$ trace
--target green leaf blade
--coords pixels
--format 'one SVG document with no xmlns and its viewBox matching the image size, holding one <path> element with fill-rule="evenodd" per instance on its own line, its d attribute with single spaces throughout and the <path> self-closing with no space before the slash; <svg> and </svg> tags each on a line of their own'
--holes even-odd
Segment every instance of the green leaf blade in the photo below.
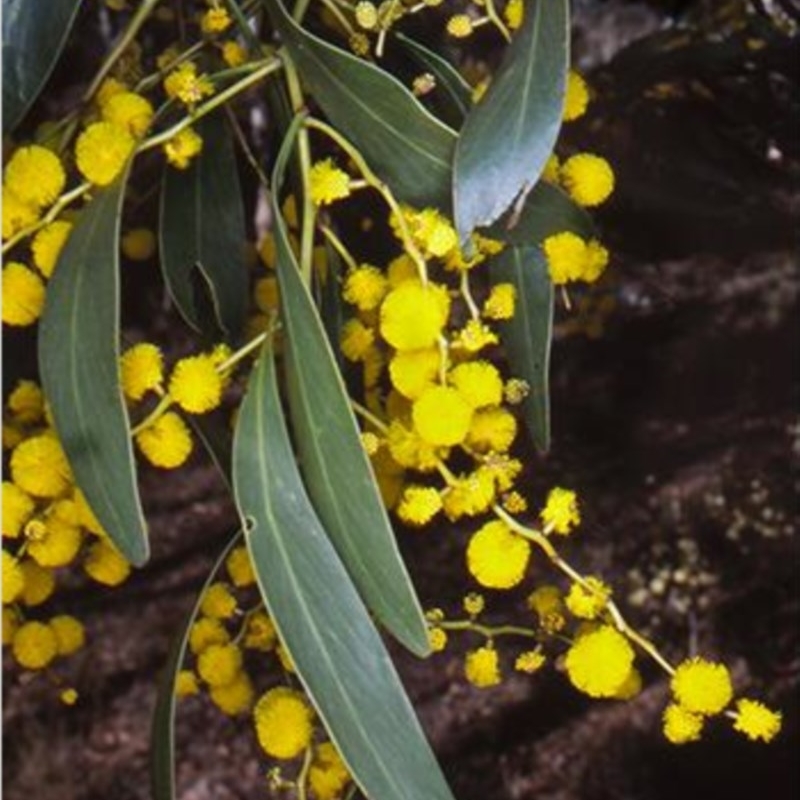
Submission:
<svg viewBox="0 0 800 800">
<path fill-rule="evenodd" d="M 303 488 L 281 409 L 273 354 L 268 344 L 252 374 L 239 417 L 234 443 L 234 482 L 236 499 L 262 597 L 308 693 L 352 774 L 367 796 L 389 800 L 452 800 L 452 796 L 426 740 L 386 650 L 364 606 L 319 521 Z"/>
<path fill-rule="evenodd" d="M 2 75 L 3 134 L 9 134 L 15 129 L 37 97 L 52 71 L 63 49 L 81 4 L 81 0 L 48 0 L 45 11 L 42 4 L 26 0 L 3 0 L 2 15 Z"/>
<path fill-rule="evenodd" d="M 118 241 L 121 209 L 125 190 L 125 175 L 117 183 L 97 195 L 80 216 L 61 255 L 47 290 L 46 303 L 39 334 L 39 361 L 44 391 L 52 410 L 56 428 L 77 481 L 94 513 L 122 554 L 135 565 L 142 565 L 148 558 L 147 532 L 138 492 L 129 420 L 119 381 L 119 298 Z"/>
<path fill-rule="evenodd" d="M 477 226 L 489 225 L 503 213 L 520 194 L 536 182 L 552 151 L 561 125 L 569 59 L 569 0 L 538 1 L 526 4 L 523 24 L 515 36 L 484 98 L 470 112 L 461 131 L 455 153 L 453 194 L 455 224 L 463 242 Z"/>
<path fill-rule="evenodd" d="M 434 205 L 448 213 L 450 206 L 451 163 L 457 135 L 427 111 L 401 83 L 381 69 L 319 39 L 296 24 L 280 1 L 264 3 L 274 24 L 308 88 L 333 125 L 345 135 L 363 154 L 370 166 L 401 200 L 418 207 Z"/>
<path fill-rule="evenodd" d="M 248 275 L 243 244 L 246 240 L 245 216 L 232 136 L 223 113 L 215 113 L 201 120 L 196 127 L 203 139 L 203 150 L 185 171 L 165 166 L 161 200 L 160 232 L 162 269 L 168 289 L 184 319 L 195 329 L 213 337 L 219 327 L 230 340 L 235 340 L 242 328 L 247 313 Z M 210 303 L 202 303 L 203 293 L 210 296 Z M 208 317 L 210 309 L 216 317 L 215 323 Z"/>
</svg>

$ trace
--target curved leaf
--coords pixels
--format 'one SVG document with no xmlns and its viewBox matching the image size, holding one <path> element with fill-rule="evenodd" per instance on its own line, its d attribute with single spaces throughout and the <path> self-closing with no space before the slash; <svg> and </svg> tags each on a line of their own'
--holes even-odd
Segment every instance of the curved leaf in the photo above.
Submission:
<svg viewBox="0 0 800 800">
<path fill-rule="evenodd" d="M 291 415 L 309 494 L 326 530 L 366 603 L 388 630 L 415 653 L 425 655 L 430 651 L 424 618 L 401 556 L 350 406 L 349 398 L 317 310 L 302 279 L 292 251 L 278 202 L 273 201 L 282 326 L 285 332 L 285 350 Z M 286 162 L 295 139 L 291 128 L 275 166 L 272 184 L 275 192 L 279 191 Z"/>
<path fill-rule="evenodd" d="M 554 293 L 544 256 L 540 248 L 535 246 L 512 246 L 493 258 L 490 264 L 492 282 L 510 282 L 516 287 L 517 299 L 514 317 L 499 324 L 513 377 L 523 378 L 529 385 L 530 390 L 523 407 L 526 424 L 537 448 L 545 453 L 550 447 L 549 365 L 552 333 Z"/>
<path fill-rule="evenodd" d="M 139 498 L 127 410 L 119 384 L 119 298 L 118 241 L 121 209 L 125 190 L 126 175 L 96 196 L 80 215 L 60 257 L 46 293 L 46 304 L 39 333 L 39 361 L 44 391 L 50 405 L 56 427 L 76 479 L 94 513 L 120 551 L 135 565 L 142 565 L 148 558 L 147 532 Z"/>
<path fill-rule="evenodd" d="M 561 124 L 569 59 L 569 0 L 538 0 L 526 3 L 523 24 L 515 36 L 484 98 L 470 112 L 461 131 L 455 153 L 453 194 L 455 225 L 463 242 L 477 226 L 491 224 L 521 193 L 535 184 L 554 146 Z"/>
<path fill-rule="evenodd" d="M 273 353 L 268 343 L 255 368 L 240 411 L 234 441 L 234 482 L 236 499 L 262 596 L 303 684 L 354 777 L 367 796 L 384 800 L 453 800 L 377 630 L 320 523 L 303 488 L 281 409 Z"/>
<path fill-rule="evenodd" d="M 295 23 L 279 0 L 264 2 L 276 28 L 312 95 L 334 126 L 353 142 L 379 177 L 386 182 L 399 199 L 419 207 L 434 205 L 445 211 L 450 209 L 451 164 L 456 134 L 428 112 L 400 82 L 380 68 L 349 54 L 309 33 Z"/>
<path fill-rule="evenodd" d="M 166 166 L 162 188 L 160 230 L 162 268 L 167 286 L 181 314 L 193 328 L 214 337 L 219 326 L 229 339 L 235 339 L 241 330 L 247 313 L 248 277 L 244 246 L 246 235 L 243 203 L 233 142 L 224 114 L 214 113 L 200 121 L 197 128 L 203 139 L 203 150 L 185 171 Z"/>
<path fill-rule="evenodd" d="M 40 92 L 60 56 L 81 4 L 81 0 L 48 0 L 45 10 L 42 4 L 25 0 L 2 0 L 2 83 L 3 133 L 8 134 L 17 126 Z"/>
<path fill-rule="evenodd" d="M 441 109 L 442 120 L 455 128 L 459 128 L 472 107 L 472 90 L 453 65 L 437 53 L 401 33 L 397 33 L 394 38 L 403 45 L 415 60 L 435 77 L 436 84 L 433 94 L 434 99 L 438 99 L 437 109 Z"/>
<path fill-rule="evenodd" d="M 198 614 L 203 596 L 207 589 L 213 582 L 230 552 L 241 540 L 242 532 L 237 532 L 218 558 L 197 597 L 195 604 L 173 640 L 159 681 L 152 723 L 150 762 L 151 785 L 154 800 L 175 800 L 175 733 L 174 729 L 175 707 L 175 682 L 184 660 L 190 630 Z"/>
</svg>

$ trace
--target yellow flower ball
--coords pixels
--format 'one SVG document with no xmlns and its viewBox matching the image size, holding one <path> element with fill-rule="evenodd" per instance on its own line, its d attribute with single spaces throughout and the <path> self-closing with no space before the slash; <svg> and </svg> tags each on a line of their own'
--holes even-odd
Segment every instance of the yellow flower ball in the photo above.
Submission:
<svg viewBox="0 0 800 800">
<path fill-rule="evenodd" d="M 20 600 L 25 606 L 34 607 L 40 605 L 50 598 L 55 589 L 55 581 L 53 569 L 44 568 L 35 561 L 26 559 L 20 563 L 25 579 L 25 585 Z"/>
<path fill-rule="evenodd" d="M 236 587 L 242 588 L 254 584 L 256 580 L 251 560 L 247 548 L 243 546 L 240 546 L 231 551 L 226 560 L 226 569 L 231 580 Z"/>
<path fill-rule="evenodd" d="M 244 643 L 245 648 L 257 650 L 263 652 L 268 652 L 275 648 L 278 641 L 277 631 L 270 617 L 264 612 L 259 612 L 249 617 L 245 634 Z"/>
<path fill-rule="evenodd" d="M 205 648 L 199 655 L 197 661 L 197 671 L 201 678 L 210 686 L 222 686 L 232 683 L 242 669 L 242 652 L 236 644 L 232 643 L 224 644 L 212 644 Z"/>
<path fill-rule="evenodd" d="M 227 643 L 230 637 L 226 630 L 220 621 L 216 619 L 204 618 L 200 618 L 191 626 L 189 637 L 189 646 L 191 651 L 196 655 L 212 645 L 218 645 Z"/>
<path fill-rule="evenodd" d="M 441 628 L 433 627 L 428 629 L 428 639 L 431 651 L 432 652 L 442 652 L 446 647 L 448 639 L 447 632 Z"/>
<path fill-rule="evenodd" d="M 25 530 L 28 541 L 28 554 L 42 567 L 53 568 L 65 566 L 71 563 L 76 557 L 83 541 L 83 535 L 80 528 L 75 524 L 71 524 L 55 515 L 49 514 L 44 522 L 29 523 Z"/>
<path fill-rule="evenodd" d="M 584 79 L 576 72 L 571 70 L 568 75 L 563 116 L 563 121 L 568 122 L 577 119 L 584 114 L 588 106 L 589 100 L 589 89 Z"/>
<path fill-rule="evenodd" d="M 559 487 L 554 487 L 549 493 L 544 507 L 541 512 L 541 517 L 547 533 L 552 532 L 562 535 L 568 535 L 575 526 L 579 525 L 581 521 L 576 492 Z"/>
<path fill-rule="evenodd" d="M 581 276 L 586 258 L 586 243 L 581 237 L 571 232 L 563 232 L 549 236 L 544 240 L 543 247 L 551 280 L 556 285 L 562 285 L 570 281 L 578 280 Z"/>
<path fill-rule="evenodd" d="M 185 128 L 176 134 L 164 144 L 164 150 L 168 163 L 180 170 L 186 169 L 194 158 L 202 151 L 203 143 L 202 137 L 191 128 Z"/>
<path fill-rule="evenodd" d="M 226 41 L 221 44 L 222 57 L 227 66 L 234 68 L 243 65 L 247 60 L 247 53 L 243 47 L 236 41 Z"/>
<path fill-rule="evenodd" d="M 58 645 L 56 635 L 49 626 L 39 622 L 32 621 L 24 623 L 15 631 L 12 643 L 12 652 L 15 659 L 22 667 L 33 670 L 44 669 L 58 654 Z"/>
<path fill-rule="evenodd" d="M 689 712 L 704 715 L 714 715 L 720 713 L 732 699 L 733 689 L 729 671 L 723 664 L 708 661 L 700 657 L 695 657 L 679 664 L 671 680 L 671 688 L 676 701 Z"/>
<path fill-rule="evenodd" d="M 33 381 L 23 379 L 18 381 L 7 400 L 7 409 L 17 423 L 32 424 L 42 421 L 44 414 L 44 399 L 42 391 L 38 384 Z"/>
<path fill-rule="evenodd" d="M 218 7 L 209 9 L 202 15 L 201 22 L 201 29 L 204 33 L 213 34 L 225 31 L 233 23 L 226 9 Z"/>
<path fill-rule="evenodd" d="M 17 446 L 12 453 L 10 463 L 11 480 L 21 489 L 34 497 L 53 498 L 63 494 L 71 485 L 73 481 L 72 473 L 61 445 L 56 437 L 49 432 L 27 438 Z"/>
<path fill-rule="evenodd" d="M 110 97 L 102 106 L 102 115 L 104 120 L 127 132 L 136 139 L 141 139 L 146 133 L 152 122 L 154 115 L 153 107 L 147 99 L 132 92 L 119 92 Z"/>
<path fill-rule="evenodd" d="M 473 411 L 472 407 L 456 389 L 443 386 L 435 386 L 428 389 L 414 403 L 412 409 L 412 417 L 415 429 L 421 438 L 430 445 L 439 446 L 449 446 L 459 444 L 464 441 L 469 430 Z"/>
<path fill-rule="evenodd" d="M 599 205 L 607 199 L 613 191 L 615 180 L 613 170 L 606 160 L 598 156 L 587 153 L 578 153 L 565 161 L 562 165 L 560 171 L 560 181 L 575 202 L 582 206 L 591 207 Z"/>
<path fill-rule="evenodd" d="M 434 487 L 414 486 L 407 486 L 397 508 L 397 513 L 401 520 L 410 525 L 417 526 L 424 526 L 442 509 L 442 500 L 438 491 Z"/>
<path fill-rule="evenodd" d="M 446 27 L 448 34 L 455 38 L 465 38 L 471 35 L 473 31 L 473 24 L 471 18 L 466 14 L 456 14 L 448 20 Z"/>
<path fill-rule="evenodd" d="M 59 656 L 68 656 L 78 651 L 85 643 L 85 631 L 81 622 L 75 618 L 69 615 L 60 615 L 52 618 L 49 622 L 49 626 L 54 633 L 57 641 L 57 651 Z"/>
<path fill-rule="evenodd" d="M 36 145 L 31 145 L 17 150 L 6 165 L 4 176 L 4 184 L 20 201 L 37 208 L 51 204 L 62 193 L 66 180 L 65 171 L 57 155 L 49 149 Z"/>
<path fill-rule="evenodd" d="M 314 756 L 308 774 L 308 782 L 317 800 L 338 800 L 342 795 L 350 780 L 350 776 L 348 770 L 335 746 L 329 742 L 324 742 L 315 749 Z M 359 3 L 360 6 L 372 4 L 366 3 Z"/>
<path fill-rule="evenodd" d="M 430 348 L 421 350 L 412 350 L 396 353 L 389 363 L 389 374 L 392 385 L 405 397 L 412 400 L 416 400 L 428 389 L 435 385 L 439 371 L 442 356 L 438 348 Z"/>
<path fill-rule="evenodd" d="M 130 573 L 131 566 L 124 557 L 111 545 L 102 540 L 93 543 L 90 547 L 84 566 L 85 572 L 94 580 L 106 586 L 117 586 L 126 580 Z"/>
<path fill-rule="evenodd" d="M 40 277 L 34 272 L 25 266 L 16 262 L 8 262 L 4 267 L 2 273 L 2 320 L 5 324 L 22 327 L 31 325 L 39 319 L 43 311 L 45 299 L 45 287 Z"/>
<path fill-rule="evenodd" d="M 120 358 L 120 379 L 122 391 L 127 398 L 136 401 L 140 400 L 149 391 L 155 390 L 161 386 L 163 379 L 163 357 L 160 349 L 152 343 L 140 343 L 129 348 Z"/>
<path fill-rule="evenodd" d="M 345 300 L 354 305 L 361 311 L 370 311 L 378 307 L 383 299 L 389 287 L 387 279 L 381 271 L 374 266 L 363 264 L 357 268 L 350 271 L 346 277 L 342 293 Z"/>
<path fill-rule="evenodd" d="M 677 704 L 670 704 L 665 710 L 662 718 L 664 735 L 672 744 L 682 744 L 700 739 L 704 724 L 703 717 L 689 711 Z"/>
<path fill-rule="evenodd" d="M 219 686 L 211 686 L 209 695 L 213 703 L 226 715 L 235 716 L 249 711 L 253 703 L 255 692 L 251 681 L 246 672 L 240 671 L 230 683 Z"/>
<path fill-rule="evenodd" d="M 343 326 L 340 337 L 340 344 L 343 355 L 349 360 L 357 362 L 366 359 L 371 350 L 375 340 L 374 330 L 364 325 L 359 319 L 350 319 Z"/>
<path fill-rule="evenodd" d="M 206 76 L 197 74 L 197 66 L 192 62 L 184 62 L 174 70 L 164 79 L 163 86 L 168 97 L 179 100 L 186 105 L 190 107 L 201 101 L 204 97 L 212 95 L 214 91 L 214 86 Z"/>
<path fill-rule="evenodd" d="M 350 177 L 347 173 L 335 166 L 333 160 L 329 158 L 313 164 L 309 172 L 309 190 L 312 202 L 318 206 L 324 206 L 349 196 L 351 191 L 350 186 Z"/>
<path fill-rule="evenodd" d="M 193 442 L 190 430 L 184 421 L 176 413 L 168 411 L 163 414 L 154 422 L 146 428 L 138 432 L 135 437 L 136 443 L 144 457 L 153 465 L 165 469 L 174 469 L 185 463 L 193 449 Z"/>
<path fill-rule="evenodd" d="M 492 647 L 486 646 L 467 653 L 464 666 L 465 676 L 470 683 L 479 688 L 486 688 L 499 684 L 501 680 L 497 650 Z"/>
<path fill-rule="evenodd" d="M 467 567 L 471 575 L 484 587 L 498 589 L 509 589 L 519 584 L 524 577 L 530 559 L 531 547 L 527 540 L 517 535 L 502 521 L 494 520 L 483 525 L 471 538 L 467 548 Z"/>
<path fill-rule="evenodd" d="M 449 381 L 459 392 L 474 409 L 500 404 L 503 398 L 503 383 L 499 372 L 495 366 L 486 361 L 470 361 L 457 365 L 450 373 L 448 377 Z"/>
<path fill-rule="evenodd" d="M 572 614 L 579 618 L 589 620 L 596 619 L 606 607 L 607 603 L 611 596 L 611 588 L 600 579 L 591 576 L 586 579 L 587 587 L 576 582 L 572 584 L 565 600 L 566 606 Z"/>
<path fill-rule="evenodd" d="M 493 475 L 482 467 L 465 477 L 461 477 L 449 486 L 443 497 L 443 505 L 445 513 L 451 521 L 455 521 L 464 516 L 476 516 L 488 511 L 496 495 L 495 481 Z"/>
<path fill-rule="evenodd" d="M 176 676 L 174 690 L 175 696 L 179 698 L 186 697 L 198 694 L 199 690 L 199 685 L 195 674 L 190 670 L 179 670 Z"/>
<path fill-rule="evenodd" d="M 141 262 L 149 260 L 155 254 L 157 246 L 155 234 L 148 228 L 141 227 L 129 230 L 121 237 L 121 249 L 124 256 L 133 261 Z"/>
<path fill-rule="evenodd" d="M 2 603 L 5 605 L 15 602 L 23 592 L 25 584 L 25 577 L 19 561 L 16 557 L 9 552 L 3 549 L 2 554 Z"/>
<path fill-rule="evenodd" d="M 760 739 L 766 743 L 771 742 L 781 729 L 782 715 L 778 712 L 773 711 L 760 702 L 744 698 L 737 701 L 735 715 L 734 729 L 742 733 L 750 739 L 755 741 Z"/>
<path fill-rule="evenodd" d="M 31 245 L 34 264 L 46 278 L 51 277 L 62 250 L 73 228 L 72 223 L 62 220 L 56 220 L 43 228 L 36 234 Z"/>
<path fill-rule="evenodd" d="M 25 492 L 13 483 L 9 481 L 3 481 L 2 486 L 2 534 L 4 538 L 18 538 L 25 524 L 34 512 L 35 504 L 32 498 Z"/>
<path fill-rule="evenodd" d="M 614 696 L 627 679 L 633 666 L 634 652 L 628 640 L 615 629 L 609 626 L 600 627 L 577 638 L 568 651 L 564 663 L 568 677 L 575 687 L 592 697 L 599 698 Z"/>
<path fill-rule="evenodd" d="M 201 613 L 210 618 L 222 619 L 226 619 L 232 616 L 236 611 L 237 607 L 237 603 L 236 599 L 225 584 L 217 582 L 207 588 L 201 601 L 200 609 Z"/>
<path fill-rule="evenodd" d="M 407 281 L 391 291 L 386 297 L 380 308 L 380 332 L 384 340 L 399 351 L 419 350 L 435 347 L 449 316 L 450 300 L 444 287 L 431 285 L 426 286 L 412 281 Z"/>
<path fill-rule="evenodd" d="M 39 214 L 37 207 L 23 201 L 11 190 L 3 184 L 2 191 L 2 237 L 4 241 L 15 235 L 25 228 L 37 221 Z"/>
<path fill-rule="evenodd" d="M 489 452 L 502 453 L 507 452 L 515 440 L 519 428 L 515 416 L 505 408 L 494 407 L 481 409 L 474 413 L 471 419 L 466 443 L 472 448 L 481 453 Z"/>
<path fill-rule="evenodd" d="M 85 179 L 99 186 L 106 186 L 112 183 L 122 171 L 135 149 L 136 141 L 127 130 L 108 122 L 97 122 L 88 126 L 78 139 L 75 147 L 76 165 Z"/>
<path fill-rule="evenodd" d="M 516 289 L 514 285 L 510 283 L 500 283 L 493 286 L 482 310 L 482 315 L 486 318 L 494 320 L 507 320 L 513 317 L 515 309 L 516 299 Z"/>
<path fill-rule="evenodd" d="M 205 413 L 219 406 L 222 400 L 223 388 L 223 380 L 215 366 L 214 359 L 207 355 L 198 355 L 181 359 L 174 367 L 168 386 L 168 391 L 173 400 L 188 413 L 199 414 Z"/>
<path fill-rule="evenodd" d="M 253 713 L 257 736 L 260 745 L 267 755 L 281 759 L 292 759 L 299 755 L 310 745 L 313 732 L 313 712 L 302 694 L 292 689 L 284 687 L 276 687 L 263 694 L 256 704 Z"/>
</svg>

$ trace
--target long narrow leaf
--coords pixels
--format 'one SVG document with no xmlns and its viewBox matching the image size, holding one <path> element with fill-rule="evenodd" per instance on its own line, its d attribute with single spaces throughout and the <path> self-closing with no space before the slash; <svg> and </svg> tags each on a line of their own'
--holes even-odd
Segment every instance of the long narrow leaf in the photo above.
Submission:
<svg viewBox="0 0 800 800">
<path fill-rule="evenodd" d="M 424 618 L 402 559 L 368 459 L 365 453 L 346 390 L 319 314 L 302 279 L 291 248 L 277 199 L 273 204 L 282 322 L 286 334 L 285 345 L 290 408 L 308 491 L 327 532 L 367 605 L 390 632 L 415 653 L 422 655 L 430 652 Z M 293 145 L 293 128 L 289 133 L 278 157 L 273 175 L 273 190 L 280 191 L 285 165 Z"/>
<path fill-rule="evenodd" d="M 427 111 L 407 88 L 387 72 L 336 47 L 309 33 L 295 23 L 279 0 L 271 0 L 265 4 L 272 20 L 310 92 L 332 123 L 358 147 L 374 171 L 385 181 L 401 200 L 420 207 L 434 205 L 444 210 L 450 210 L 451 163 L 457 135 Z"/>
<path fill-rule="evenodd" d="M 97 195 L 81 214 L 60 257 L 47 291 L 46 304 L 39 335 L 39 361 L 44 390 L 50 405 L 57 430 L 78 483 L 95 514 L 121 552 L 135 565 L 142 565 L 148 558 L 147 532 L 139 498 L 127 410 L 120 387 L 118 364 L 119 352 L 119 230 L 126 175 Z"/>
<path fill-rule="evenodd" d="M 247 393 L 240 410 L 234 442 L 234 481 L 236 500 L 262 596 L 311 700 L 354 777 L 368 797 L 385 800 L 453 800 L 377 630 L 320 523 L 303 488 L 281 409 L 273 354 L 268 344 L 251 376 Z"/>
<path fill-rule="evenodd" d="M 493 78 L 485 97 L 470 112 L 461 131 L 455 155 L 453 192 L 455 221 L 461 239 L 465 240 L 475 227 L 490 224 L 504 212 L 521 192 L 535 184 L 554 146 L 561 124 L 569 59 L 569 0 L 538 0 L 524 4 L 524 21 L 507 51 L 501 67 Z"/>
</svg>

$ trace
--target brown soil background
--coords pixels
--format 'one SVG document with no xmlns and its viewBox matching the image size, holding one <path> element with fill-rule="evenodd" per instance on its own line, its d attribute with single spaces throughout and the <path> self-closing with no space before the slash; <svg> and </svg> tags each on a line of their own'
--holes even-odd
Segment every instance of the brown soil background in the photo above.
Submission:
<svg viewBox="0 0 800 800">
<path fill-rule="evenodd" d="M 592 703 L 575 694 L 553 669 L 532 678 L 513 675 L 492 691 L 470 688 L 461 675 L 466 639 L 425 662 L 396 650 L 398 668 L 459 800 L 632 800 L 794 798 L 798 788 L 798 707 L 800 598 L 798 594 L 800 442 L 797 318 L 798 99 L 796 86 L 778 77 L 797 67 L 796 44 L 767 53 L 753 69 L 744 69 L 745 57 L 723 69 L 705 70 L 696 63 L 665 65 L 663 74 L 683 88 L 684 96 L 666 108 L 642 101 L 640 81 L 662 79 L 633 72 L 620 47 L 664 24 L 665 11 L 642 3 L 577 3 L 577 57 L 599 92 L 595 114 L 574 136 L 613 160 L 620 188 L 599 223 L 615 254 L 613 293 L 616 303 L 601 337 L 559 336 L 553 354 L 554 445 L 548 458 L 536 462 L 529 481 L 536 495 L 556 483 L 580 488 L 586 523 L 566 552 L 576 564 L 610 578 L 624 611 L 676 660 L 693 650 L 731 663 L 738 691 L 762 698 L 784 712 L 784 730 L 773 745 L 750 744 L 719 722 L 695 745 L 679 748 L 664 743 L 658 724 L 668 691 L 662 674 L 646 669 L 644 691 L 630 703 Z M 148 738 L 157 676 L 172 638 L 216 555 L 236 524 L 234 510 L 213 468 L 198 458 L 191 469 L 166 476 L 145 471 L 141 480 L 151 528 L 153 561 L 124 586 L 110 594 L 78 586 L 62 595 L 59 607 L 86 620 L 91 644 L 66 669 L 82 698 L 72 710 L 60 705 L 51 686 L 4 669 L 4 796 L 9 800 L 143 800 L 148 797 Z M 247 721 L 225 719 L 200 698 L 181 704 L 178 719 L 178 775 L 181 800 L 243 800 L 268 796 Z M 444 530 L 400 539 L 423 602 L 455 611 L 469 585 L 461 563 L 467 530 Z M 490 597 L 490 614 L 501 620 L 524 612 L 522 594 Z M 150 301 L 143 301 L 146 324 L 157 337 L 166 332 Z M 691 82 L 708 86 L 714 99 L 700 100 Z M 697 581 L 675 581 L 675 571 L 684 569 Z M 552 577 L 542 564 L 534 578 Z"/>
</svg>

